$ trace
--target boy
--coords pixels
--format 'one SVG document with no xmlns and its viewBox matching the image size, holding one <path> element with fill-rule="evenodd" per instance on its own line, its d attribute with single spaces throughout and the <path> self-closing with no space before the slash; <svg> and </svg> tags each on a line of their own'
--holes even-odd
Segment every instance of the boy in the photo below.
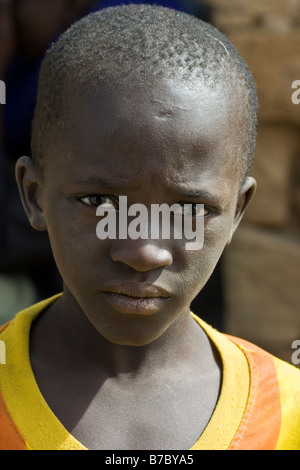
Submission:
<svg viewBox="0 0 300 470">
<path fill-rule="evenodd" d="M 42 66 L 32 139 L 33 159 L 22 157 L 17 164 L 16 174 L 24 207 L 31 224 L 36 230 L 48 232 L 55 260 L 64 281 L 64 293 L 20 312 L 13 321 L 3 327 L 0 338 L 6 346 L 6 365 L 1 366 L 0 442 L 3 449 L 300 449 L 299 371 L 246 342 L 220 334 L 190 313 L 189 304 L 209 278 L 225 247 L 229 243 L 254 192 L 256 183 L 248 174 L 254 150 L 257 102 L 252 77 L 243 61 L 228 40 L 212 27 L 188 15 L 159 7 L 133 5 L 107 9 L 83 19 L 68 30 L 48 53 Z M 204 226 L 204 243 L 201 249 L 187 250 L 184 238 L 112 236 L 110 232 L 100 241 L 96 234 L 98 208 L 123 217 L 119 205 L 120 196 L 126 196 L 130 208 L 137 204 L 149 209 L 155 204 L 176 205 L 185 217 L 187 207 L 194 225 L 200 218 Z"/>
</svg>

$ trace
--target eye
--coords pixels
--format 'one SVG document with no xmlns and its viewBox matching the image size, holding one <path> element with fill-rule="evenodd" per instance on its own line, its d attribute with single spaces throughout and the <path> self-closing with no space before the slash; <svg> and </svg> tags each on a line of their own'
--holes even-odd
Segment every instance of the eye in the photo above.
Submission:
<svg viewBox="0 0 300 470">
<path fill-rule="evenodd" d="M 186 203 L 180 203 L 181 207 L 181 215 L 185 216 L 189 216 L 195 218 L 203 218 L 209 215 L 210 215 L 211 211 L 206 208 L 204 204 Z"/>
<path fill-rule="evenodd" d="M 104 195 L 89 195 L 81 198 L 80 199 L 81 202 L 88 206 L 97 207 L 101 205 L 102 206 L 107 207 L 107 209 L 116 209 L 116 205 L 114 201 L 113 201 L 111 197 Z"/>
</svg>

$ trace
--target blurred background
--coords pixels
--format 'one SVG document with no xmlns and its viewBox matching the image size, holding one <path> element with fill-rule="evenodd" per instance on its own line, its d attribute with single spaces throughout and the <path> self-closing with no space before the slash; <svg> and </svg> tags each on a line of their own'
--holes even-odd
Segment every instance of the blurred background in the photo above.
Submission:
<svg viewBox="0 0 300 470">
<path fill-rule="evenodd" d="M 292 83 L 300 78 L 300 0 L 168 0 L 155 2 L 104 0 L 0 0 L 0 79 L 6 83 L 6 104 L 0 104 L 0 323 L 4 323 L 22 309 L 61 290 L 61 280 L 53 261 L 47 235 L 30 228 L 21 205 L 14 177 L 15 162 L 19 156 L 30 153 L 30 130 L 35 101 L 39 67 L 46 49 L 71 23 L 92 11 L 121 3 L 156 3 L 185 11 L 213 24 L 225 33 L 245 58 L 256 80 L 260 103 L 257 153 L 252 173 L 258 181 L 257 193 L 230 246 L 225 251 L 210 281 L 191 306 L 194 312 L 220 330 L 253 342 L 291 363 L 293 341 L 300 339 L 300 106 L 292 103 Z"/>
<path fill-rule="evenodd" d="M 241 225 L 235 235 L 231 246 L 225 251 L 223 259 L 224 315 L 224 331 L 250 340 L 291 363 L 292 341 L 300 339 L 300 105 L 294 105 L 291 99 L 294 90 L 291 83 L 300 79 L 300 0 L 208 0 L 213 12 L 211 21 L 228 36 L 243 56 L 251 69 L 257 84 L 260 105 L 257 149 L 253 172 L 258 182 L 258 190 Z"/>
</svg>

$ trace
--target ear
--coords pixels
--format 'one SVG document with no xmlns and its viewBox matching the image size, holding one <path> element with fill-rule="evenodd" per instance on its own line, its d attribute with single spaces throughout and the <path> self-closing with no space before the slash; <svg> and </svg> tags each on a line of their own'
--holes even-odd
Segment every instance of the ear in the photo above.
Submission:
<svg viewBox="0 0 300 470">
<path fill-rule="evenodd" d="M 247 178 L 240 189 L 237 202 L 236 209 L 233 225 L 229 237 L 227 243 L 228 246 L 231 242 L 233 235 L 237 228 L 242 218 L 247 207 L 252 199 L 254 195 L 256 190 L 257 184 L 256 180 L 252 177 L 247 177 Z"/>
<path fill-rule="evenodd" d="M 35 229 L 39 231 L 47 231 L 43 210 L 42 201 L 42 181 L 41 170 L 37 168 L 32 159 L 26 155 L 17 160 L 15 173 L 20 195 L 24 209 L 31 225 Z"/>
</svg>

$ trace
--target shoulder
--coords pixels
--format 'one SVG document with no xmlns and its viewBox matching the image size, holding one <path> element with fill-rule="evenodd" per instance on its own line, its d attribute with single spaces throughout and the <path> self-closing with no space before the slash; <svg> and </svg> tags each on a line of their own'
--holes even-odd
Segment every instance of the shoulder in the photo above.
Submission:
<svg viewBox="0 0 300 470">
<path fill-rule="evenodd" d="M 229 392 L 226 396 L 226 410 L 231 407 L 231 415 L 236 416 L 239 406 L 244 408 L 235 434 L 230 444 L 227 448 L 233 450 L 300 450 L 300 370 L 294 366 L 277 358 L 254 344 L 242 339 L 219 332 L 214 329 L 201 320 L 195 318 L 204 329 L 217 348 L 222 358 L 223 370 L 223 379 L 222 390 L 225 390 L 227 382 Z M 225 394 L 221 392 L 221 398 Z"/>
<path fill-rule="evenodd" d="M 274 447 L 278 450 L 300 450 L 300 370 L 288 363 L 279 359 L 253 344 L 239 338 L 228 336 L 228 339 L 236 344 L 244 353 L 247 358 L 249 366 L 251 379 L 251 388 L 249 402 L 252 406 L 252 413 L 257 415 L 257 425 L 263 427 L 272 425 L 274 430 L 277 428 L 277 433 L 276 442 Z"/>
<path fill-rule="evenodd" d="M 248 341 L 229 335 L 225 335 L 229 340 L 237 345 L 245 354 L 248 360 L 251 371 L 260 374 L 275 374 L 281 386 L 281 384 L 289 383 L 290 389 L 300 390 L 300 369 L 274 356 L 258 346 Z"/>
<path fill-rule="evenodd" d="M 300 370 L 295 367 L 274 357 L 274 361 L 276 369 L 280 392 L 281 412 L 281 432 L 278 443 L 278 448 L 282 450 L 300 450 Z"/>
<path fill-rule="evenodd" d="M 4 334 L 12 322 L 8 322 L 1 326 L 0 327 L 0 355 L 1 353 L 0 362 L 0 450 L 25 450 L 26 445 L 7 407 L 3 394 L 6 390 L 5 382 L 8 375 L 8 368 L 6 356 L 6 337 Z"/>
<path fill-rule="evenodd" d="M 19 424 L 24 422 L 24 407 L 22 406 L 27 395 L 31 394 L 32 385 L 30 380 L 31 374 L 29 355 L 29 340 L 31 324 L 36 317 L 55 300 L 59 296 L 55 296 L 50 299 L 40 302 L 20 312 L 9 322 L 0 327 L 0 450 L 19 450 L 28 448 L 27 444 L 21 434 Z"/>
</svg>

